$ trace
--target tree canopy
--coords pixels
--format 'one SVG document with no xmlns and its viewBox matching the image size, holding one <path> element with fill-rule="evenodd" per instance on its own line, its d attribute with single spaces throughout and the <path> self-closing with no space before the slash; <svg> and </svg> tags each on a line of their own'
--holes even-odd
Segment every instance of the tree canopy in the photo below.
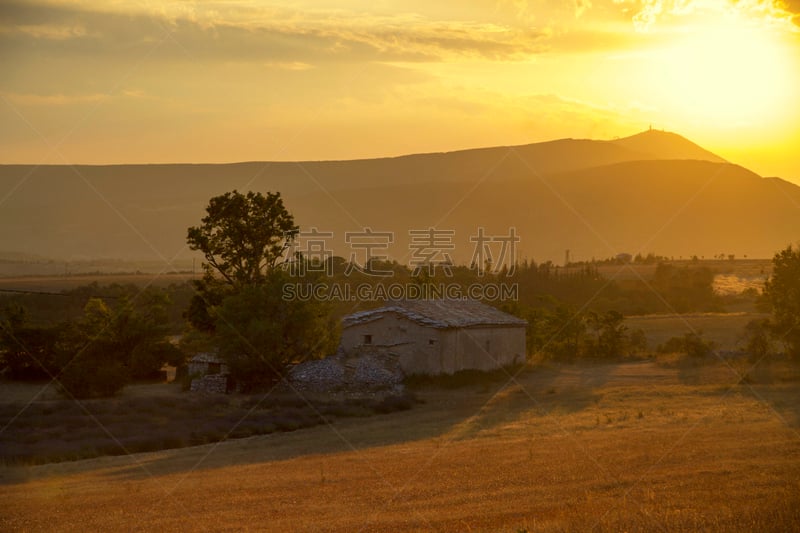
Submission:
<svg viewBox="0 0 800 533">
<path fill-rule="evenodd" d="M 54 379 L 62 393 L 79 398 L 111 396 L 132 380 L 156 378 L 165 362 L 177 366 L 183 362 L 183 353 L 166 339 L 169 323 L 167 317 L 168 295 L 159 291 L 145 291 L 140 293 L 136 302 L 126 297 L 115 298 L 116 303 L 111 307 L 103 298 L 90 297 L 84 305 L 82 314 L 78 319 L 49 324 L 33 324 L 23 306 L 9 305 L 0 315 L 0 372 L 14 379 Z"/>
<path fill-rule="evenodd" d="M 773 329 L 776 336 L 786 347 L 788 354 L 796 358 L 800 358 L 800 247 L 789 246 L 774 255 L 773 260 L 773 271 L 765 286 L 764 294 L 772 309 L 773 321 Z"/>
<path fill-rule="evenodd" d="M 287 299 L 283 298 L 283 285 L 292 281 L 286 272 L 277 269 L 268 274 L 263 283 L 246 287 L 225 298 L 217 313 L 216 340 L 220 353 L 227 361 L 233 378 L 239 386 L 245 389 L 266 385 L 281 375 L 289 363 L 323 357 L 333 352 L 338 341 L 337 327 L 331 315 L 330 305 L 320 302 Z"/>
<path fill-rule="evenodd" d="M 282 256 L 300 231 L 293 217 L 285 208 L 279 193 L 241 193 L 235 191 L 211 198 L 201 225 L 188 228 L 187 242 L 192 249 L 202 251 L 207 259 L 204 264 L 205 276 L 195 283 L 196 294 L 189 306 L 186 317 L 197 332 L 201 332 L 228 362 L 232 377 L 240 389 L 250 389 L 269 383 L 281 375 L 289 363 L 327 355 L 336 345 L 330 306 L 321 302 L 284 298 L 283 286 L 294 281 L 291 276 L 281 265 Z"/>
<path fill-rule="evenodd" d="M 217 273 L 229 284 L 235 287 L 258 283 L 264 279 L 266 271 L 274 267 L 288 246 L 297 236 L 300 228 L 295 225 L 293 216 L 286 210 L 279 192 L 263 195 L 259 192 L 240 193 L 236 190 L 211 198 L 206 209 L 207 214 L 201 221 L 201 225 L 188 228 L 187 241 L 191 249 L 201 251 L 205 257 L 204 267 L 208 278 Z"/>
</svg>

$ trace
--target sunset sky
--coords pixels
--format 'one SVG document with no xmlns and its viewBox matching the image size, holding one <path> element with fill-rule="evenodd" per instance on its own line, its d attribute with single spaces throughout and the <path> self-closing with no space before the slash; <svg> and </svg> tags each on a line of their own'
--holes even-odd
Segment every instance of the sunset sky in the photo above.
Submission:
<svg viewBox="0 0 800 533">
<path fill-rule="evenodd" d="M 800 184 L 800 8 L 800 1 L 727 0 L 423 0 L 164 1 L 132 0 L 25 2 L 2 0 L 0 16 L 0 163 L 56 164 L 345 159 L 535 142 L 565 137 L 607 139 L 634 134 L 650 127 L 677 132 L 726 158 L 766 176 L 778 175 Z"/>
</svg>

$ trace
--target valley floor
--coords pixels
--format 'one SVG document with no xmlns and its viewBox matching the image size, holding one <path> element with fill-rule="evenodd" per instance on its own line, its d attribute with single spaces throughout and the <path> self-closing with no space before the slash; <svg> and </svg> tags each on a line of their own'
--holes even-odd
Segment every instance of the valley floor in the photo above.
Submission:
<svg viewBox="0 0 800 533">
<path fill-rule="evenodd" d="M 800 523 L 800 372 L 779 364 L 748 369 L 746 362 L 667 368 L 652 362 L 614 364 L 546 367 L 526 370 L 508 382 L 448 390 L 428 388 L 416 392 L 426 402 L 409 411 L 361 419 L 345 419 L 332 425 L 190 448 L 31 467 L 0 468 L 0 530 L 7 531 L 542 531 L 799 531 Z"/>
</svg>

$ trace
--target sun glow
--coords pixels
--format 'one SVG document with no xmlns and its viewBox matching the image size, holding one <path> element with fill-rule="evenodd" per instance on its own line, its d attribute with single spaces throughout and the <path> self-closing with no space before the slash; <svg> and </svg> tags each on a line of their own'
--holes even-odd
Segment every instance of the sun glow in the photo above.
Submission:
<svg viewBox="0 0 800 533">
<path fill-rule="evenodd" d="M 712 23 L 685 33 L 657 52 L 651 65 L 663 99 L 675 112 L 697 121 L 723 121 L 731 127 L 756 127 L 780 122 L 790 108 L 794 108 L 794 68 L 791 48 L 767 28 L 742 21 Z"/>
</svg>

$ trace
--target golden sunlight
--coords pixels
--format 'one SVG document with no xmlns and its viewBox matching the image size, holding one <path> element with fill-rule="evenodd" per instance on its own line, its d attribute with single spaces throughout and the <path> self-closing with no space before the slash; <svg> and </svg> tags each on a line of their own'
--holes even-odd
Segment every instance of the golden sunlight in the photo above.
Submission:
<svg viewBox="0 0 800 533">
<path fill-rule="evenodd" d="M 689 32 L 685 31 L 673 41 L 656 53 L 652 64 L 654 80 L 658 80 L 658 89 L 662 94 L 662 101 L 668 102 L 673 111 L 695 121 L 721 121 L 732 127 L 778 125 L 788 107 L 792 106 L 793 78 L 792 58 L 789 46 L 767 27 L 759 26 L 740 19 L 730 21 L 720 21 L 708 23 Z"/>
</svg>

